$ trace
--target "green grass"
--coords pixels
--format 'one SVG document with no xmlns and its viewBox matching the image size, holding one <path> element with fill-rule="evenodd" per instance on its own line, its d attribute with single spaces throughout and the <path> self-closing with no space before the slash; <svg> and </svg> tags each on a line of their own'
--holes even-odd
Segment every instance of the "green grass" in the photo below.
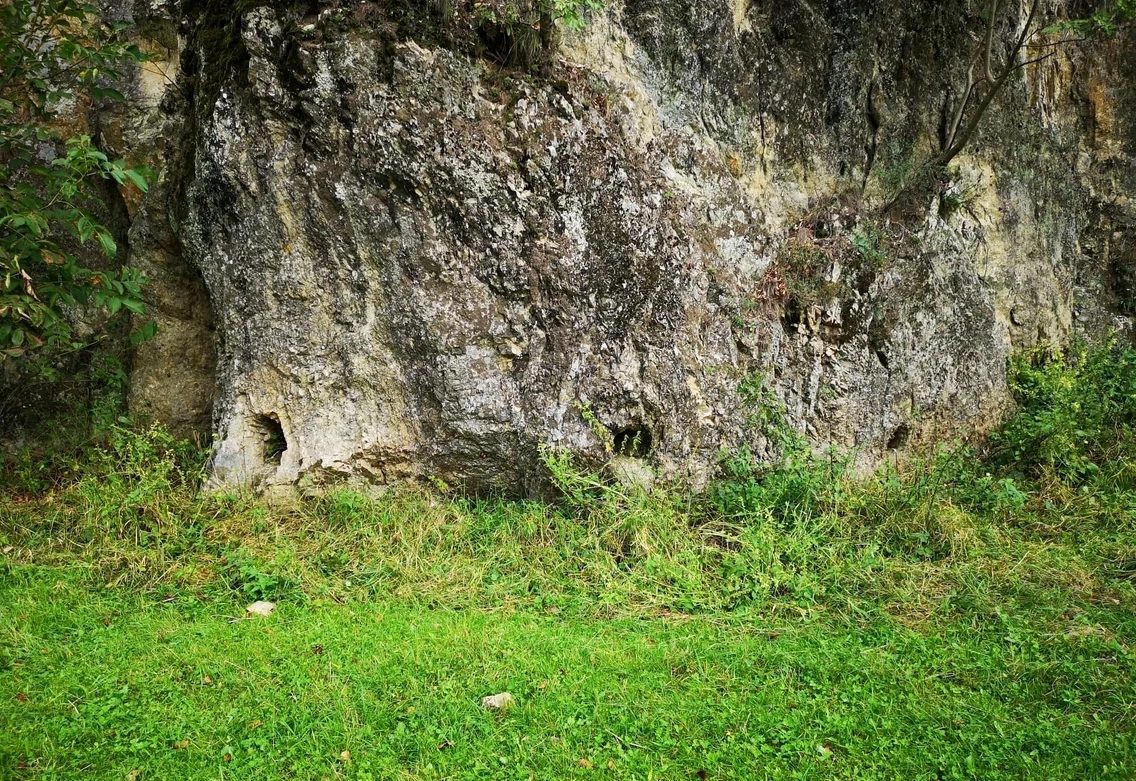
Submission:
<svg viewBox="0 0 1136 781">
<path fill-rule="evenodd" d="M 553 453 L 548 464 L 566 499 L 558 505 L 474 499 L 410 489 L 371 498 L 340 489 L 277 507 L 248 496 L 206 496 L 195 491 L 200 455 L 157 430 L 112 432 L 101 446 L 68 458 L 23 457 L 5 464 L 0 503 L 0 778 L 470 778 L 1078 779 L 1136 777 L 1136 438 L 1136 353 L 1107 346 L 1062 357 L 1038 353 L 1015 364 L 1014 385 L 1023 406 L 980 453 L 959 448 L 864 479 L 852 479 L 839 460 L 809 455 L 784 431 L 785 461 L 770 468 L 740 453 L 724 461 L 722 479 L 703 497 L 661 491 L 650 497 L 619 490 Z M 510 691 L 518 703 L 504 714 L 482 710 L 480 698 Z M 279 603 L 272 617 L 236 621 L 255 598 Z"/>
<path fill-rule="evenodd" d="M 5 628 L 1 763 L 15 777 L 124 777 L 134 769 L 151 778 L 526 778 L 530 777 L 695 778 L 700 770 L 715 778 L 1129 778 L 1133 765 L 1130 660 L 1107 631 L 1049 633 L 1013 612 L 984 621 L 951 620 L 927 632 L 879 619 L 855 625 L 811 618 L 677 616 L 601 620 L 528 611 L 423 609 L 392 601 L 345 605 L 286 603 L 271 618 L 231 622 L 240 613 L 231 602 L 179 597 L 170 602 L 125 590 L 91 590 L 83 577 L 31 566 L 5 578 L 1 617 Z M 479 709 L 480 696 L 510 690 L 519 702 L 502 716 Z"/>
</svg>

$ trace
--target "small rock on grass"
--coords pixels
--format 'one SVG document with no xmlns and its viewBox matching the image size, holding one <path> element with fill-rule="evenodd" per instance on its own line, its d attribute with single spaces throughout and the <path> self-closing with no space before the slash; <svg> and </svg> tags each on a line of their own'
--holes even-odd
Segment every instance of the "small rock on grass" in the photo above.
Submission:
<svg viewBox="0 0 1136 781">
<path fill-rule="evenodd" d="M 515 703 L 515 699 L 509 692 L 504 692 L 499 694 L 485 697 L 481 700 L 481 707 L 490 710 L 503 710 L 508 708 Z"/>
<path fill-rule="evenodd" d="M 252 616 L 260 616 L 265 617 L 270 616 L 276 607 L 275 603 L 264 601 L 257 601 L 247 606 L 246 611 L 247 615 Z"/>
</svg>

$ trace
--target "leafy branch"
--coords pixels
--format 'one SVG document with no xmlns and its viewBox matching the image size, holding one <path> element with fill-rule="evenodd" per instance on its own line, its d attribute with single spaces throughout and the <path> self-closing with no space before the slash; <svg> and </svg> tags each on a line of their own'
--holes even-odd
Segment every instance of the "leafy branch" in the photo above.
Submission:
<svg viewBox="0 0 1136 781">
<path fill-rule="evenodd" d="M 84 342 L 75 340 L 67 307 L 94 306 L 112 317 L 122 312 L 145 313 L 140 291 L 145 280 L 137 270 L 114 264 L 118 248 L 110 230 L 95 217 L 100 205 L 98 182 L 107 181 L 145 191 L 154 175 L 145 166 L 129 167 L 124 160 L 110 160 L 86 134 L 63 138 L 59 115 L 79 112 L 93 102 L 124 99 L 110 84 L 121 79 L 126 66 L 148 59 L 137 46 L 125 40 L 126 24 L 103 25 L 98 7 L 76 0 L 9 0 L 0 7 L 0 362 L 25 357 L 34 351 L 78 349 Z M 90 244 L 109 261 L 110 271 L 88 269 L 68 248 Z M 137 342 L 153 334 L 155 326 L 149 323 L 131 336 Z"/>
</svg>

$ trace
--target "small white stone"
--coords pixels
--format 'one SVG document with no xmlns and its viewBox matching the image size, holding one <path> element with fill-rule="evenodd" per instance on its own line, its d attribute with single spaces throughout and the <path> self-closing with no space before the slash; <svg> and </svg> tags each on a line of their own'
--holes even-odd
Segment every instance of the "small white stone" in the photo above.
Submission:
<svg viewBox="0 0 1136 781">
<path fill-rule="evenodd" d="M 630 491 L 651 494 L 654 488 L 655 474 L 648 463 L 643 459 L 624 456 L 614 456 L 607 464 L 608 471 L 622 487 Z"/>
<path fill-rule="evenodd" d="M 481 700 L 481 707 L 486 709 L 495 710 L 503 710 L 508 708 L 515 703 L 515 699 L 509 692 L 504 692 L 499 694 L 485 697 Z"/>
<path fill-rule="evenodd" d="M 257 601 L 246 607 L 246 613 L 250 616 L 259 616 L 266 617 L 272 614 L 276 607 L 275 603 L 264 601 Z"/>
</svg>

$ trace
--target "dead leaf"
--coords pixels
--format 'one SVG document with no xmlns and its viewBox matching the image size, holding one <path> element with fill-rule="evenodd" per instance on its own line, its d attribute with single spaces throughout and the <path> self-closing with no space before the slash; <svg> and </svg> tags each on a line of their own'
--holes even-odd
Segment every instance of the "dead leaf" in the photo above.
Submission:
<svg viewBox="0 0 1136 781">
<path fill-rule="evenodd" d="M 15 697 L 17 701 L 24 703 L 29 701 L 29 699 L 25 693 L 21 692 L 17 693 Z"/>
<path fill-rule="evenodd" d="M 248 727 L 250 730 L 254 730 L 263 725 L 263 721 L 259 720 L 254 720 L 248 723 Z"/>
<path fill-rule="evenodd" d="M 614 760 L 610 760 L 607 764 L 607 768 L 610 770 L 614 770 L 616 766 L 616 764 Z"/>
<path fill-rule="evenodd" d="M 129 772 L 126 776 L 126 781 L 137 781 L 140 775 L 140 771 L 136 769 Z"/>
<path fill-rule="evenodd" d="M 324 651 L 323 645 L 315 645 L 312 650 L 313 654 L 317 656 L 321 656 Z"/>
<path fill-rule="evenodd" d="M 542 691 L 547 689 L 550 684 L 548 680 L 543 680 L 538 684 L 537 688 Z"/>
<path fill-rule="evenodd" d="M 246 607 L 246 614 L 250 616 L 255 616 L 266 617 L 271 615 L 276 608 L 275 603 L 259 600 Z"/>
<path fill-rule="evenodd" d="M 345 763 L 350 763 L 351 759 L 351 753 L 347 750 L 343 750 L 340 755 L 340 760 Z"/>
<path fill-rule="evenodd" d="M 438 750 L 441 751 L 445 750 L 454 746 L 453 742 L 446 740 L 438 745 Z"/>
<path fill-rule="evenodd" d="M 227 763 L 232 761 L 232 756 L 227 753 L 223 755 L 223 761 Z"/>
<path fill-rule="evenodd" d="M 204 685 L 212 685 L 213 681 L 210 676 L 206 675 L 203 680 Z"/>
<path fill-rule="evenodd" d="M 593 763 L 589 759 L 585 758 L 580 758 L 577 763 L 582 768 L 590 769 L 593 767 Z"/>
<path fill-rule="evenodd" d="M 182 740 L 182 741 L 174 743 L 174 750 L 183 750 L 188 748 L 189 744 L 189 740 Z"/>
<path fill-rule="evenodd" d="M 6 555 L 10 553 L 14 550 L 15 550 L 14 546 L 7 546 L 3 548 L 2 553 Z"/>
</svg>

